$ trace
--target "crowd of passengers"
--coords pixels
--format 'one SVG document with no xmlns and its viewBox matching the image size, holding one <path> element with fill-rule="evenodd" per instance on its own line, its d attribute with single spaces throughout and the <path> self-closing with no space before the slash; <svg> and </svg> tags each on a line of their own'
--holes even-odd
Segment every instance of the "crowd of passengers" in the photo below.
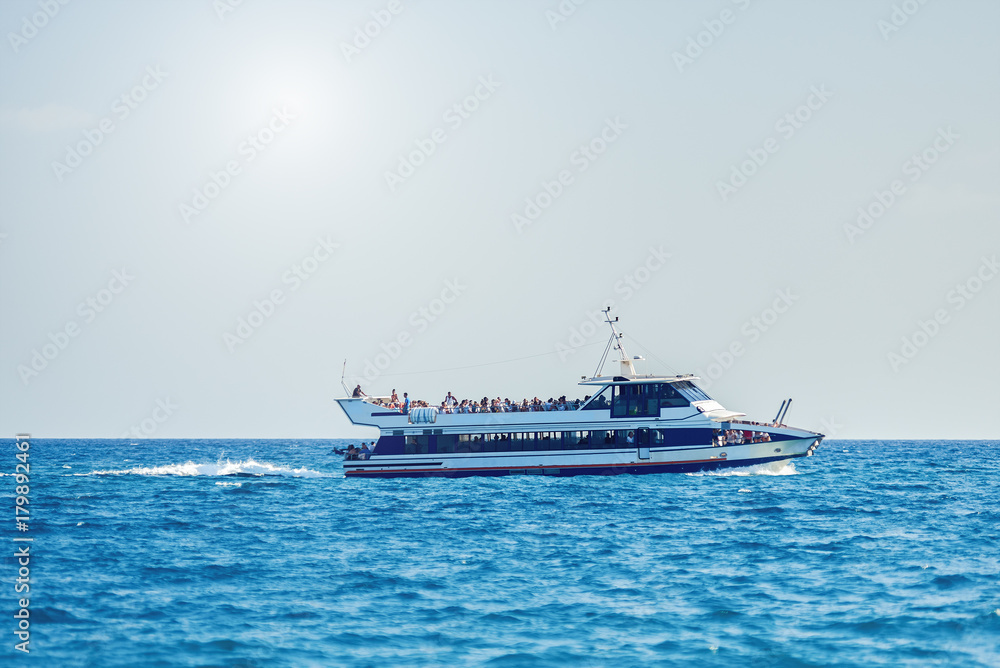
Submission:
<svg viewBox="0 0 1000 668">
<path fill-rule="evenodd" d="M 747 443 L 762 443 L 771 442 L 771 438 L 769 432 L 764 432 L 736 429 L 731 429 L 727 430 L 715 430 L 715 446 L 734 445 L 741 445 Z"/>
<path fill-rule="evenodd" d="M 368 443 L 363 442 L 361 447 L 359 448 L 353 445 L 349 446 L 346 452 L 343 452 L 345 460 L 367 460 L 374 449 L 375 442 L 372 442 L 370 449 Z"/>
<path fill-rule="evenodd" d="M 465 399 L 460 401 L 449 391 L 440 405 L 434 406 L 439 412 L 449 414 L 482 413 L 527 412 L 556 411 L 577 410 L 590 398 L 589 394 L 583 399 L 567 400 L 566 396 L 542 400 L 536 396 L 532 400 L 524 399 L 520 402 L 505 399 L 484 397 L 481 401 Z M 421 400 L 411 400 L 405 391 L 401 401 L 394 388 L 387 403 L 380 398 L 373 398 L 374 403 L 407 414 L 411 408 L 424 407 L 432 407 L 428 402 Z M 366 396 L 358 384 L 353 393 L 354 398 Z"/>
</svg>

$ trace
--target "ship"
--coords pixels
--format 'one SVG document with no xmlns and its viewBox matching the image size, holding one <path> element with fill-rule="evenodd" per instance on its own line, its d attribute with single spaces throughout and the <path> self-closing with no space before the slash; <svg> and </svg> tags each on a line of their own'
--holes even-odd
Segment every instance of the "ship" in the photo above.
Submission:
<svg viewBox="0 0 1000 668">
<path fill-rule="evenodd" d="M 783 424 L 792 400 L 784 401 L 771 422 L 749 421 L 745 413 L 729 411 L 699 387 L 697 375 L 639 375 L 634 364 L 643 358 L 629 356 L 610 308 L 602 311 L 612 333 L 593 377 L 582 377 L 578 384 L 586 389 L 584 399 L 511 403 L 507 401 L 459 402 L 450 396 L 438 406 L 394 402 L 392 397 L 367 396 L 359 388 L 336 401 L 353 424 L 379 428 L 379 438 L 365 455 L 352 454 L 343 463 L 346 478 L 446 477 L 533 475 L 553 476 L 685 473 L 754 466 L 812 456 L 825 435 Z M 603 375 L 611 353 L 618 353 L 613 374 Z"/>
</svg>

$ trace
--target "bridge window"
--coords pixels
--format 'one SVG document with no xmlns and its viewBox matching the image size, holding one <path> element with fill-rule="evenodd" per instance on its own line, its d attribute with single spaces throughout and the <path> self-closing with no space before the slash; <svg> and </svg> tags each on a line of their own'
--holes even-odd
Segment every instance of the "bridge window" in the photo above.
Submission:
<svg viewBox="0 0 1000 668">
<path fill-rule="evenodd" d="M 706 393 L 689 381 L 682 381 L 674 384 L 677 390 L 692 401 L 697 401 L 712 400 Z"/>
<path fill-rule="evenodd" d="M 660 402 L 660 383 L 624 385 L 614 386 L 614 393 L 612 401 L 612 417 L 654 417 L 659 416 Z"/>
<path fill-rule="evenodd" d="M 611 406 L 610 397 L 612 393 L 612 386 L 605 386 L 582 410 L 608 410 Z"/>
<path fill-rule="evenodd" d="M 690 405 L 690 401 L 684 396 L 674 387 L 675 383 L 665 383 L 660 386 L 660 407 L 685 407 Z"/>
</svg>

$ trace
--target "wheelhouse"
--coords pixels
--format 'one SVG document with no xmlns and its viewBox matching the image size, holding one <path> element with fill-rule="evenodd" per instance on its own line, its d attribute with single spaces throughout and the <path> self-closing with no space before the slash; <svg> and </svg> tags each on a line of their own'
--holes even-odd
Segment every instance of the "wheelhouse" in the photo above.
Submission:
<svg viewBox="0 0 1000 668">
<path fill-rule="evenodd" d="M 612 418 L 637 417 L 659 417 L 661 408 L 680 408 L 687 407 L 698 401 L 711 401 L 710 397 L 693 383 L 694 377 L 686 376 L 675 379 L 630 379 L 620 378 L 605 386 L 580 409 L 583 410 L 610 410 Z"/>
</svg>

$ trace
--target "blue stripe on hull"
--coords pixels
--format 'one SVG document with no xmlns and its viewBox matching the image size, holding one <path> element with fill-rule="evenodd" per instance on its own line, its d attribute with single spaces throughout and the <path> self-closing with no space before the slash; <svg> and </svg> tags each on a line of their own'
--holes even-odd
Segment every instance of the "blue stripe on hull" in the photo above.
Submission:
<svg viewBox="0 0 1000 668">
<path fill-rule="evenodd" d="M 729 461 L 722 459 L 710 462 L 674 463 L 636 465 L 579 466 L 563 468 L 553 467 L 539 467 L 502 469 L 472 469 L 420 471 L 351 471 L 345 475 L 350 478 L 451 477 L 526 475 L 526 471 L 531 470 L 533 475 L 567 476 L 669 473 L 684 473 L 716 470 L 726 468 L 740 468 L 806 456 L 801 454 Z"/>
</svg>

